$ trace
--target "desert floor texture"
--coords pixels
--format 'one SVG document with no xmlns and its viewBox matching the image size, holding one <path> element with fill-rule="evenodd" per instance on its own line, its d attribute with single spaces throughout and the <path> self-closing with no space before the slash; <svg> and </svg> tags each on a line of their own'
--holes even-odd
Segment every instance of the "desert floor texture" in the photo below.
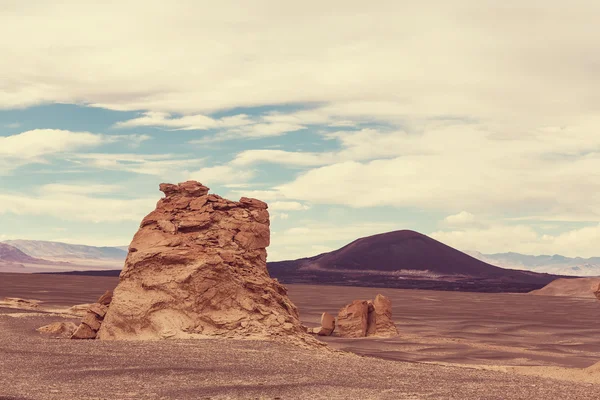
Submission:
<svg viewBox="0 0 600 400">
<path fill-rule="evenodd" d="M 394 318 L 402 335 L 393 339 L 344 339 L 332 337 L 324 339 L 330 346 L 343 352 L 311 350 L 269 342 L 218 339 L 210 340 L 127 342 L 79 341 L 49 338 L 34 331 L 41 326 L 59 320 L 78 322 L 55 313 L 77 304 L 93 302 L 106 290 L 116 287 L 117 278 L 45 275 L 0 274 L 0 298 L 17 297 L 42 301 L 40 308 L 27 310 L 0 306 L 0 400 L 19 399 L 384 399 L 598 399 L 600 395 L 600 366 L 593 366 L 600 358 L 600 304 L 597 300 L 515 294 L 488 294 L 302 285 L 288 285 L 291 298 L 300 309 L 302 322 L 314 327 L 323 311 L 335 312 L 351 300 L 372 298 L 380 292 L 393 301 Z"/>
</svg>

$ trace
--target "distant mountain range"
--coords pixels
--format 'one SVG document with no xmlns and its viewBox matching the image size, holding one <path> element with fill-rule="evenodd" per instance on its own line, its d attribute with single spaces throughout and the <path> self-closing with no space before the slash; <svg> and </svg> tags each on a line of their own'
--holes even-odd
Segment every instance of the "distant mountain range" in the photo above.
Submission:
<svg viewBox="0 0 600 400">
<path fill-rule="evenodd" d="M 409 231 L 397 231 L 360 239 L 336 251 L 298 260 L 270 262 L 269 267 L 272 275 L 285 282 L 313 282 L 318 279 L 321 283 L 341 284 L 345 282 L 380 286 L 411 287 L 437 288 L 443 282 L 444 286 L 461 290 L 474 285 L 482 287 L 486 284 L 497 285 L 500 281 L 506 286 L 523 284 L 536 286 L 542 283 L 537 274 L 528 274 L 527 271 L 568 276 L 600 276 L 600 257 L 588 258 L 571 258 L 558 255 L 550 256 L 532 256 L 515 253 L 484 254 L 477 252 L 460 252 L 417 232 Z M 96 273 L 117 275 L 127 254 L 127 246 L 111 247 L 99 247 L 46 241 L 24 240 L 13 240 L 0 243 L 4 245 L 4 253 L 0 253 L 0 266 L 3 271 L 13 270 L 18 272 L 65 271 L 69 268 L 73 270 L 90 270 Z M 7 245 L 20 252 L 7 252 Z M 521 271 L 507 272 L 501 268 Z M 449 281 L 448 276 L 453 276 L 451 285 Z M 118 272 L 102 272 L 104 270 L 113 270 Z M 6 259 L 12 253 L 11 260 Z"/>
<path fill-rule="evenodd" d="M 77 245 L 57 242 L 29 240 L 10 240 L 2 242 L 20 250 L 30 256 L 49 260 L 56 259 L 62 259 L 109 260 L 124 260 L 127 255 L 127 250 L 120 247 L 99 247 L 83 245 Z"/>
<path fill-rule="evenodd" d="M 527 255 L 512 252 L 506 253 L 488 254 L 484 254 L 474 251 L 468 251 L 467 253 L 473 257 L 490 264 L 496 265 L 503 268 L 514 269 L 523 269 L 536 272 L 542 272 L 560 275 L 575 276 L 600 276 L 600 257 L 584 258 L 578 257 L 572 258 L 559 255 L 541 255 L 537 256 Z"/>
</svg>

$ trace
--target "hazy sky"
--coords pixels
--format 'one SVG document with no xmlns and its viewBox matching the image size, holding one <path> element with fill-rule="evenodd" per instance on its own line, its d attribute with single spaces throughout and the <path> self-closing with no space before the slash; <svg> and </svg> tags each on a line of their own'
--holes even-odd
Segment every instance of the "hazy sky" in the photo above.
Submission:
<svg viewBox="0 0 600 400">
<path fill-rule="evenodd" d="M 487 252 L 557 253 L 572 256 L 600 256 L 600 1 L 499 1 L 474 0 L 438 1 L 166 1 L 0 0 L 0 240 L 17 238 L 53 240 L 99 245 L 127 245 L 143 216 L 152 210 L 160 195 L 158 183 L 197 179 L 225 197 L 254 196 L 269 202 L 272 219 L 271 260 L 308 256 L 336 248 L 359 236 L 399 229 L 414 229 L 460 249 Z"/>
</svg>

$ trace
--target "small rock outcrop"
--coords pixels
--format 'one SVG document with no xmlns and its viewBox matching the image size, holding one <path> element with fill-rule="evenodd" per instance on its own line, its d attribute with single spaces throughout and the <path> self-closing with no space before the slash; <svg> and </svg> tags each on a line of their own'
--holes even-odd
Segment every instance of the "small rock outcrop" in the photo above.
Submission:
<svg viewBox="0 0 600 400">
<path fill-rule="evenodd" d="M 97 302 L 88 306 L 85 314 L 80 324 L 70 337 L 73 339 L 95 339 L 100 328 L 112 299 L 112 291 L 107 291 L 101 296 Z"/>
<path fill-rule="evenodd" d="M 266 203 L 256 199 L 242 198 L 237 203 L 209 193 L 209 189 L 194 180 L 178 184 L 160 184 L 160 190 L 166 195 L 157 204 L 156 209 L 144 218 L 129 248 L 129 252 L 110 306 L 98 333 L 98 338 L 103 340 L 122 339 L 197 338 L 210 336 L 260 338 L 294 337 L 314 342 L 300 323 L 297 309 L 287 296 L 287 290 L 269 275 L 266 265 L 266 248 L 270 242 L 269 216 Z"/>
<path fill-rule="evenodd" d="M 75 323 L 71 322 L 57 322 L 35 329 L 40 333 L 54 337 L 64 338 L 68 338 L 72 336 L 72 335 L 78 327 Z"/>
<path fill-rule="evenodd" d="M 393 337 L 398 335 L 398 331 L 392 319 L 392 312 L 391 301 L 385 296 L 378 294 L 374 301 L 355 300 L 350 304 L 342 308 L 338 314 L 335 331 L 337 336 L 353 338 L 360 337 L 374 336 L 381 337 Z"/>
<path fill-rule="evenodd" d="M 369 306 L 367 301 L 360 300 L 356 300 L 341 309 L 338 314 L 335 333 L 340 336 L 353 338 L 356 337 L 366 337 L 368 326 L 368 312 Z"/>
<path fill-rule="evenodd" d="M 372 304 L 373 308 L 369 315 L 369 321 L 368 336 L 393 337 L 398 335 L 398 331 L 396 326 L 392 319 L 392 309 L 391 300 L 379 293 L 375 298 Z"/>
<path fill-rule="evenodd" d="M 599 300 L 600 300 L 600 283 L 597 288 L 594 292 L 595 297 Z"/>
<path fill-rule="evenodd" d="M 331 336 L 335 328 L 335 317 L 328 313 L 324 312 L 321 317 L 321 325 L 317 327 L 311 328 L 307 332 L 314 334 L 321 336 Z"/>
</svg>

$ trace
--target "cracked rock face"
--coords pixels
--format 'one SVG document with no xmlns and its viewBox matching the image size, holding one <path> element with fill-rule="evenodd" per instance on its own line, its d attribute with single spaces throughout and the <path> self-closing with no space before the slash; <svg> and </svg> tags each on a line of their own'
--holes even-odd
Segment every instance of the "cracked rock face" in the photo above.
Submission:
<svg viewBox="0 0 600 400">
<path fill-rule="evenodd" d="M 166 196 L 159 201 L 155 210 L 144 218 L 130 246 L 128 255 L 110 306 L 98 333 L 98 339 L 129 339 L 198 338 L 210 336 L 235 337 L 305 337 L 311 340 L 299 322 L 298 311 L 287 296 L 285 288 L 269 276 L 266 266 L 266 248 L 270 242 L 269 217 L 266 203 L 255 199 L 243 198 L 237 203 L 209 193 L 208 188 L 195 181 L 188 181 L 178 185 L 161 184 L 160 189 Z"/>
<path fill-rule="evenodd" d="M 351 338 L 377 336 L 378 337 L 394 337 L 398 335 L 398 331 L 396 326 L 392 319 L 392 310 L 391 301 L 379 293 L 373 301 L 355 300 L 350 304 L 341 309 L 338 315 L 335 331 L 338 336 Z"/>
</svg>

